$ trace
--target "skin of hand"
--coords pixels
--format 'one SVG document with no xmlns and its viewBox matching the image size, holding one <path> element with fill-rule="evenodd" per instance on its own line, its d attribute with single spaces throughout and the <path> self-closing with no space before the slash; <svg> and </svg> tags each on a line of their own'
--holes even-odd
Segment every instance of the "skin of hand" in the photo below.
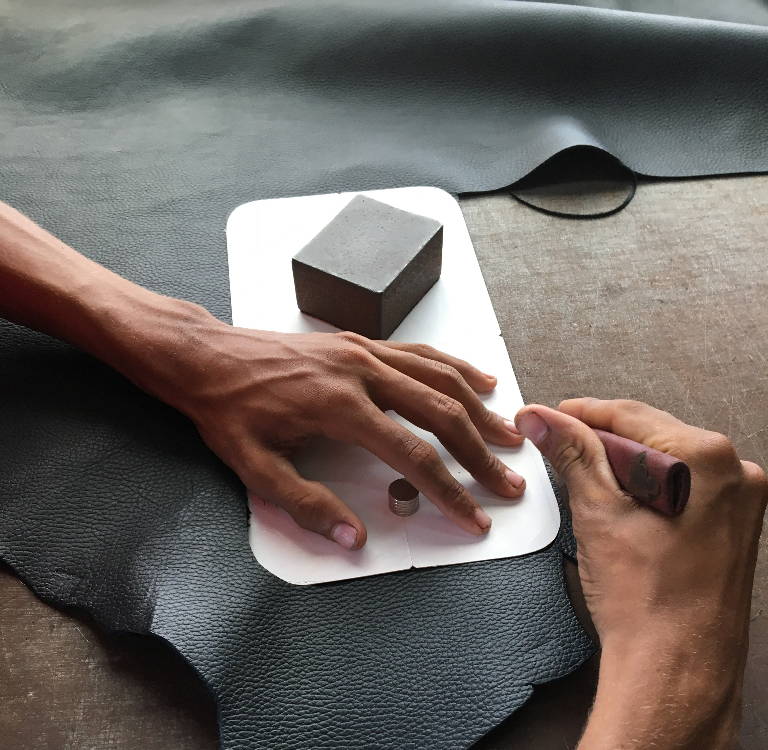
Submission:
<svg viewBox="0 0 768 750">
<path fill-rule="evenodd" d="M 730 441 L 722 435 L 687 425 L 667 413 L 638 402 L 585 399 L 564 400 L 557 411 L 537 404 L 523 408 L 515 418 L 520 432 L 536 444 L 567 485 L 578 551 L 578 568 L 586 603 L 600 638 L 602 649 L 599 682 L 593 711 L 578 749 L 583 750 L 616 750 L 622 748 L 680 748 L 701 750 L 732 747 L 738 730 L 743 676 L 747 654 L 751 594 L 760 534 L 768 495 L 768 483 L 761 467 L 739 459 Z M 668 453 L 688 462 L 692 473 L 692 494 L 684 514 L 670 519 L 640 506 L 617 486 L 603 447 L 591 428 L 601 428 Z"/>
<path fill-rule="evenodd" d="M 223 323 L 195 304 L 152 293 L 86 258 L 7 205 L 0 203 L 0 316 L 66 340 L 111 365 L 143 389 L 180 410 L 194 422 L 206 443 L 236 472 L 251 493 L 283 507 L 303 527 L 319 533 L 351 550 L 364 546 L 367 532 L 361 520 L 327 487 L 301 478 L 285 455 L 307 438 L 320 435 L 365 447 L 398 471 L 459 526 L 476 536 L 488 532 L 492 520 L 447 469 L 433 446 L 385 415 L 391 409 L 414 424 L 434 433 L 447 449 L 481 484 L 505 498 L 517 498 L 524 492 L 525 480 L 507 468 L 489 449 L 485 440 L 504 446 L 519 446 L 523 441 L 513 422 L 487 410 L 477 394 L 493 390 L 497 381 L 463 361 L 423 345 L 373 341 L 351 333 L 282 334 L 237 328 Z"/>
<path fill-rule="evenodd" d="M 503 497 L 518 498 L 524 490 L 524 479 L 506 467 L 489 449 L 485 441 L 513 447 L 523 442 L 513 423 L 488 410 L 476 394 L 492 390 L 496 382 L 467 363 L 423 345 L 373 341 L 352 333 L 285 334 L 234 328 L 203 314 L 197 322 L 184 325 L 184 345 L 176 348 L 172 368 L 141 365 L 141 372 L 128 373 L 139 385 L 190 416 L 206 443 L 238 474 L 251 493 L 283 507 L 301 527 L 323 534 L 346 548 L 357 549 L 365 543 L 366 529 L 358 516 L 324 485 L 301 478 L 286 456 L 309 437 L 319 435 L 364 447 L 403 475 L 455 523 L 472 534 L 483 534 L 490 528 L 490 518 L 446 468 L 433 446 L 383 413 L 391 409 L 414 424 L 435 434 L 446 448 L 481 484 Z"/>
</svg>

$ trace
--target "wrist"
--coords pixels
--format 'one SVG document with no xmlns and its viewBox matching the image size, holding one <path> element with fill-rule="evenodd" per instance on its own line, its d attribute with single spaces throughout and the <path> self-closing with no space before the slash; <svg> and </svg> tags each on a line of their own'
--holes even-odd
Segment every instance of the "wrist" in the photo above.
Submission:
<svg viewBox="0 0 768 750">
<path fill-rule="evenodd" d="M 127 281 L 97 292 L 85 302 L 82 318 L 86 332 L 75 343 L 108 364 L 144 390 L 183 411 L 179 383 L 187 384 L 190 360 L 194 358 L 203 332 L 224 325 L 202 307 L 190 302 L 161 295 Z"/>
<path fill-rule="evenodd" d="M 190 336 L 194 327 L 210 327 L 218 322 L 200 306 L 154 293 L 121 277 L 103 266 L 81 255 L 14 209 L 0 202 L 0 316 L 64 340 L 95 356 L 121 372 L 141 387 L 170 402 L 183 373 L 179 362 L 181 353 L 190 349 Z"/>
<path fill-rule="evenodd" d="M 608 641 L 603 644 L 598 688 L 592 714 L 578 750 L 615 750 L 619 748 L 662 747 L 709 749 L 731 748 L 736 736 L 740 719 L 743 658 L 728 659 L 717 647 L 692 634 L 674 632 L 674 628 L 659 628 L 654 631 L 649 629 L 633 639 Z"/>
</svg>

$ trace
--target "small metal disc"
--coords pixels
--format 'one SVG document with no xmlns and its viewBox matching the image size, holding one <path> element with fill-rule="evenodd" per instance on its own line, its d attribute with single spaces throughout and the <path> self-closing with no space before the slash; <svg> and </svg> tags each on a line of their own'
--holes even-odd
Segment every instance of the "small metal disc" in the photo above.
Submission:
<svg viewBox="0 0 768 750">
<path fill-rule="evenodd" d="M 419 508 L 419 491 L 405 479 L 401 478 L 391 483 L 389 487 L 389 506 L 391 511 L 395 514 L 402 517 L 413 515 Z"/>
</svg>

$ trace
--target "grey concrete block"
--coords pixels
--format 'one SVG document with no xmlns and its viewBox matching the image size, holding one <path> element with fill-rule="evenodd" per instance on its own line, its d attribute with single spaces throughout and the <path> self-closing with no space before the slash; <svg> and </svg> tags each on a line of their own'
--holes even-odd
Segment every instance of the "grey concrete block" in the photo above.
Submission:
<svg viewBox="0 0 768 750">
<path fill-rule="evenodd" d="M 387 339 L 410 311 L 439 278 L 442 258 L 442 225 L 435 220 L 401 210 L 364 196 L 356 196 L 330 223 L 293 258 L 293 271 L 298 307 L 305 313 L 321 319 L 343 329 L 357 332 L 370 338 Z"/>
</svg>

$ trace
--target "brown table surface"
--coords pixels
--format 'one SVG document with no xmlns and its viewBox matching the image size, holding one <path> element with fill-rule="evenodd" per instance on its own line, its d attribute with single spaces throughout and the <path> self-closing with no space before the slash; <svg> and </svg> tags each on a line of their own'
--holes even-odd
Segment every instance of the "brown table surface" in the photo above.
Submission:
<svg viewBox="0 0 768 750">
<path fill-rule="evenodd" d="M 768 176 L 642 184 L 634 202 L 620 215 L 595 221 L 572 221 L 547 217 L 520 205 L 503 193 L 462 199 L 462 205 L 516 371 L 527 400 L 551 404 L 574 395 L 639 398 L 669 410 L 685 420 L 729 434 L 744 458 L 768 465 L 768 246 Z M 154 639 L 102 634 L 84 621 L 61 614 L 38 601 L 5 567 L 0 570 L 0 746 L 14 748 L 157 750 L 173 748 L 212 750 L 217 746 L 214 704 L 189 667 L 167 647 Z M 568 678 L 537 689 L 530 703 L 478 745 L 485 750 L 573 748 L 593 694 L 595 660 Z M 755 588 L 742 737 L 743 750 L 768 748 L 768 544 L 763 540 Z"/>
</svg>

